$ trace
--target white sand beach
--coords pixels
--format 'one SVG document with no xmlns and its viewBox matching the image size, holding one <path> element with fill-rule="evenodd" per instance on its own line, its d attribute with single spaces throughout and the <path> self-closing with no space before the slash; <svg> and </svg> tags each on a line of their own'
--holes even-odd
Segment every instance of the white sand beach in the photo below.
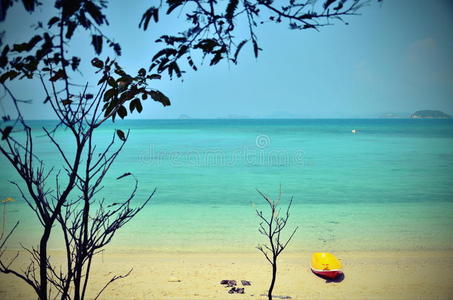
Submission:
<svg viewBox="0 0 453 300">
<path fill-rule="evenodd" d="M 103 255 L 98 256 L 93 270 L 88 299 L 92 299 L 108 280 L 115 274 L 127 273 L 133 267 L 133 271 L 129 277 L 115 282 L 106 290 L 101 299 L 235 299 L 265 299 L 261 294 L 265 294 L 270 278 L 270 267 L 260 253 L 163 253 L 145 250 L 129 252 L 108 251 Z M 310 253 L 284 253 L 280 256 L 277 281 L 274 295 L 289 296 L 293 299 L 453 299 L 453 273 L 448 271 L 453 267 L 453 251 L 370 251 L 368 252 L 342 252 L 334 253 L 343 261 L 345 277 L 341 282 L 328 282 L 314 275 L 309 268 Z M 25 284 L 12 276 L 0 274 L 0 299 L 34 299 L 33 291 Z M 228 294 L 228 288 L 219 284 L 222 279 L 236 280 L 241 288 L 241 280 L 251 281 L 252 286 L 245 286 L 245 294 Z M 52 252 L 52 257 L 57 261 L 62 259 L 62 252 Z"/>
</svg>

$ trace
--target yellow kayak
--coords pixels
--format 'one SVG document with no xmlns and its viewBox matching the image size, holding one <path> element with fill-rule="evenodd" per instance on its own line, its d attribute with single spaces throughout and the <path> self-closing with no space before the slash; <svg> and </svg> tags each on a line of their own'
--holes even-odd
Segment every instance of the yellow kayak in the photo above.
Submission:
<svg viewBox="0 0 453 300">
<path fill-rule="evenodd" d="M 342 274 L 342 267 L 341 263 L 333 254 L 329 253 L 313 253 L 311 260 L 311 269 L 315 274 L 332 279 Z"/>
</svg>

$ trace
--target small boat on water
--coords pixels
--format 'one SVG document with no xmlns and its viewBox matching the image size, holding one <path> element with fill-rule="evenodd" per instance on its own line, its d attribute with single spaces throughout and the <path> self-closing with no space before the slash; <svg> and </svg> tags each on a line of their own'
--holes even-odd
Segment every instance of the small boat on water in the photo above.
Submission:
<svg viewBox="0 0 453 300">
<path fill-rule="evenodd" d="M 341 262 L 331 253 L 313 253 L 311 260 L 311 271 L 318 275 L 326 278 L 333 279 L 343 274 Z"/>
</svg>

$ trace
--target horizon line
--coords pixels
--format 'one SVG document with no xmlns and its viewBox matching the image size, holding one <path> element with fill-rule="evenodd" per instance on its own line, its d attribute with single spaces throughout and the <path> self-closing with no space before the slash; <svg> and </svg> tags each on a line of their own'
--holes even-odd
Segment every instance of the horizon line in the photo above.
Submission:
<svg viewBox="0 0 453 300">
<path fill-rule="evenodd" d="M 220 118 L 222 117 L 214 118 L 136 118 L 132 118 L 121 120 L 115 120 L 118 121 L 137 121 L 144 120 L 142 121 L 159 120 L 175 120 L 179 121 L 196 120 L 360 120 L 358 119 L 367 120 L 383 120 L 406 119 L 445 119 L 443 118 L 413 118 L 409 117 L 397 117 L 393 118 L 377 117 L 339 117 L 335 118 L 327 117 L 318 117 L 314 118 L 310 117 L 292 118 Z M 25 119 L 25 121 L 59 121 L 59 119 Z"/>
</svg>

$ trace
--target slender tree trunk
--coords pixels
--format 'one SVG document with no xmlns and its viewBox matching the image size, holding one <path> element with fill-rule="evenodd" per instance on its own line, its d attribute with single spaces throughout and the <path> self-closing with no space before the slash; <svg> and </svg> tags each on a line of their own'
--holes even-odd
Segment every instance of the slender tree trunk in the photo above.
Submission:
<svg viewBox="0 0 453 300">
<path fill-rule="evenodd" d="M 83 262 L 87 255 L 86 251 L 88 236 L 89 209 L 88 195 L 85 195 L 85 204 L 83 214 L 83 218 L 80 241 L 82 243 L 78 261 L 77 260 L 75 268 L 74 287 L 74 300 L 84 300 L 84 293 L 81 288 L 82 288 Z"/>
<path fill-rule="evenodd" d="M 268 300 L 272 300 L 272 294 L 276 279 L 277 270 L 277 266 L 275 258 L 272 265 L 272 277 L 268 293 Z"/>
<path fill-rule="evenodd" d="M 81 271 L 78 265 L 76 268 L 74 279 L 74 300 L 80 300 L 80 281 Z"/>
<path fill-rule="evenodd" d="M 81 284 L 82 278 L 81 280 L 82 274 L 82 262 L 83 258 L 80 252 L 77 255 L 76 262 L 75 262 L 74 288 L 74 300 L 79 300 L 81 299 L 80 290 Z"/>
<path fill-rule="evenodd" d="M 47 245 L 51 230 L 51 226 L 46 225 L 45 229 L 40 241 L 39 263 L 40 273 L 40 277 L 39 296 L 40 300 L 47 300 L 47 286 L 48 282 L 47 277 Z"/>
</svg>

